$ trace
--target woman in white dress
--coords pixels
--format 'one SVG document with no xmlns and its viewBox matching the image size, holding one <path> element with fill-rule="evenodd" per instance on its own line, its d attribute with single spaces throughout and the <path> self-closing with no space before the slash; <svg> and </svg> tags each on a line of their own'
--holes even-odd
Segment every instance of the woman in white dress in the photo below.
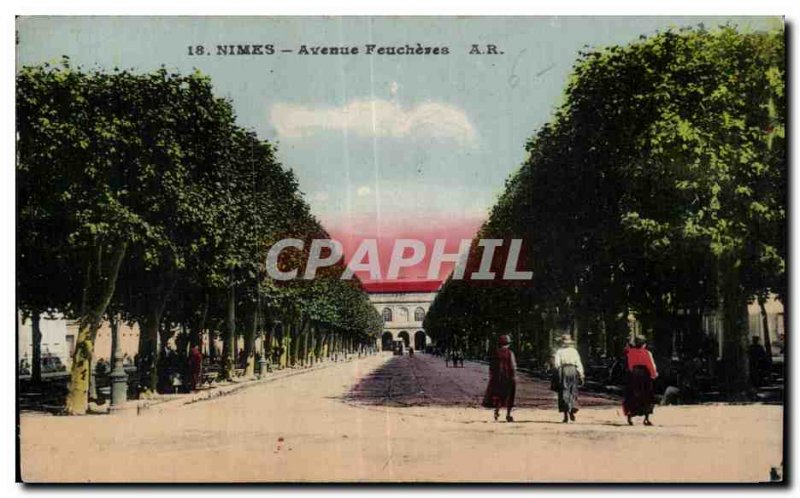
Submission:
<svg viewBox="0 0 800 498">
<path fill-rule="evenodd" d="M 575 348 L 575 342 L 570 336 L 565 334 L 561 339 L 561 347 L 556 351 L 553 364 L 556 371 L 557 379 L 558 406 L 559 412 L 564 413 L 562 423 L 568 423 L 570 420 L 574 422 L 576 413 L 579 409 L 577 405 L 578 389 L 578 385 L 584 381 L 584 370 L 579 353 Z"/>
</svg>

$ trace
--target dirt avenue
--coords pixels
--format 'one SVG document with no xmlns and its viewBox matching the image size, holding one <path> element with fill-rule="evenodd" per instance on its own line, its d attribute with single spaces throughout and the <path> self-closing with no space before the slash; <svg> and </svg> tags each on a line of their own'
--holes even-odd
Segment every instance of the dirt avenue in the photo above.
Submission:
<svg viewBox="0 0 800 498">
<path fill-rule="evenodd" d="M 443 358 L 436 358 L 429 355 L 395 357 L 365 376 L 348 392 L 346 399 L 359 403 L 395 406 L 453 406 L 479 408 L 481 403 L 488 379 L 488 371 L 486 365 L 475 362 L 465 362 L 463 368 L 446 368 Z M 521 374 L 516 395 L 516 406 L 523 408 L 530 407 L 549 409 L 556 405 L 556 396 L 546 383 L 533 380 Z M 619 399 L 585 394 L 581 398 L 582 406 L 619 406 Z"/>
<path fill-rule="evenodd" d="M 490 410 L 478 407 L 488 373 L 485 364 L 466 362 L 464 368 L 445 368 L 443 360 L 425 354 L 397 357 L 380 354 L 249 387 L 229 396 L 160 411 L 127 411 L 111 416 L 60 417 L 37 414 L 21 414 L 21 468 L 24 481 L 124 482 L 360 481 L 480 481 L 565 482 L 579 478 L 584 481 L 768 481 L 770 468 L 782 464 L 782 407 L 763 405 L 708 405 L 656 407 L 653 427 L 627 426 L 615 399 L 583 396 L 577 423 L 564 425 L 554 407 L 554 397 L 540 381 L 521 380 L 514 423 L 492 422 Z"/>
</svg>

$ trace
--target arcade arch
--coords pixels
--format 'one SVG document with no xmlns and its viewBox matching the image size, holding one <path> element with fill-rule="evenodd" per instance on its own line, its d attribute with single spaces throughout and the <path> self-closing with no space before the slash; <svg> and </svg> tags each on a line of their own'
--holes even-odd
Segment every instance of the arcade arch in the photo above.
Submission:
<svg viewBox="0 0 800 498">
<path fill-rule="evenodd" d="M 408 332 L 406 331 L 402 331 L 398 333 L 398 339 L 402 340 L 404 343 L 405 348 L 408 348 L 410 345 L 410 337 Z"/>
<path fill-rule="evenodd" d="M 426 335 L 423 330 L 418 330 L 414 335 L 414 349 L 418 351 L 424 351 L 426 344 Z"/>
<path fill-rule="evenodd" d="M 393 348 L 393 334 L 389 331 L 385 331 L 381 337 L 381 347 L 383 351 L 391 351 Z"/>
</svg>

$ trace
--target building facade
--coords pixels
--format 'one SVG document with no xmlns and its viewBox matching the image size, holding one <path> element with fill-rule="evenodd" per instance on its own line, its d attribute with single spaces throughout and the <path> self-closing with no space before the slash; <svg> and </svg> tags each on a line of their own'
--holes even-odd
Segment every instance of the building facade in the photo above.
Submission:
<svg viewBox="0 0 800 498">
<path fill-rule="evenodd" d="M 64 366 L 69 364 L 74 345 L 74 337 L 68 337 L 68 321 L 58 314 L 41 316 L 39 324 L 42 336 L 41 341 L 41 353 L 43 357 L 56 357 Z M 17 343 L 20 362 L 30 364 L 33 354 L 33 341 L 32 322 L 29 317 L 24 317 L 22 313 L 18 311 L 17 320 L 18 339 Z"/>
<path fill-rule="evenodd" d="M 766 345 L 768 334 L 772 357 L 783 358 L 785 343 L 785 322 L 784 305 L 772 294 L 765 302 L 763 315 L 757 300 L 747 305 L 748 319 L 749 343 L 753 337 L 758 337 L 762 345 Z M 717 310 L 711 309 L 705 311 L 700 318 L 702 331 L 705 337 L 710 340 L 714 347 L 709 353 L 714 353 L 717 359 L 721 359 L 723 355 L 724 337 L 723 317 Z M 672 348 L 674 357 L 683 349 L 682 344 L 687 330 L 674 330 Z M 634 316 L 629 315 L 629 327 L 631 339 L 636 335 L 647 335 L 641 324 Z M 677 317 L 685 316 L 682 310 L 678 310 Z"/>
<path fill-rule="evenodd" d="M 43 357 L 51 356 L 56 357 L 68 368 L 71 364 L 75 346 L 75 340 L 78 334 L 79 324 L 73 320 L 68 320 L 59 314 L 43 315 L 40 320 L 40 327 L 42 334 L 41 351 Z M 18 348 L 20 361 L 32 361 L 33 349 L 32 343 L 33 336 L 31 319 L 18 312 Z M 94 346 L 93 360 L 110 360 L 112 343 L 110 323 L 103 321 L 98 329 Z M 138 350 L 139 336 L 139 329 L 137 324 L 120 323 L 120 329 L 121 345 L 123 354 L 133 358 Z"/>
<path fill-rule="evenodd" d="M 412 347 L 416 350 L 423 350 L 426 346 L 431 345 L 432 341 L 423 327 L 423 321 L 439 289 L 441 281 L 401 281 L 365 283 L 364 286 L 371 302 L 383 319 L 384 325 L 383 333 L 380 338 L 379 347 L 384 351 L 391 350 L 394 341 L 403 341 L 405 348 Z"/>
</svg>

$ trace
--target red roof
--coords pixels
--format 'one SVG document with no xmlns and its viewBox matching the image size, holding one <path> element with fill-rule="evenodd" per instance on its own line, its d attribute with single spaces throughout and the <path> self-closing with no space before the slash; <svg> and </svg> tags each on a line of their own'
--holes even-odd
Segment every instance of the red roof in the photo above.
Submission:
<svg viewBox="0 0 800 498">
<path fill-rule="evenodd" d="M 362 282 L 363 289 L 369 293 L 426 293 L 438 291 L 442 284 L 440 280 L 393 280 L 391 281 L 384 281 Z"/>
</svg>

